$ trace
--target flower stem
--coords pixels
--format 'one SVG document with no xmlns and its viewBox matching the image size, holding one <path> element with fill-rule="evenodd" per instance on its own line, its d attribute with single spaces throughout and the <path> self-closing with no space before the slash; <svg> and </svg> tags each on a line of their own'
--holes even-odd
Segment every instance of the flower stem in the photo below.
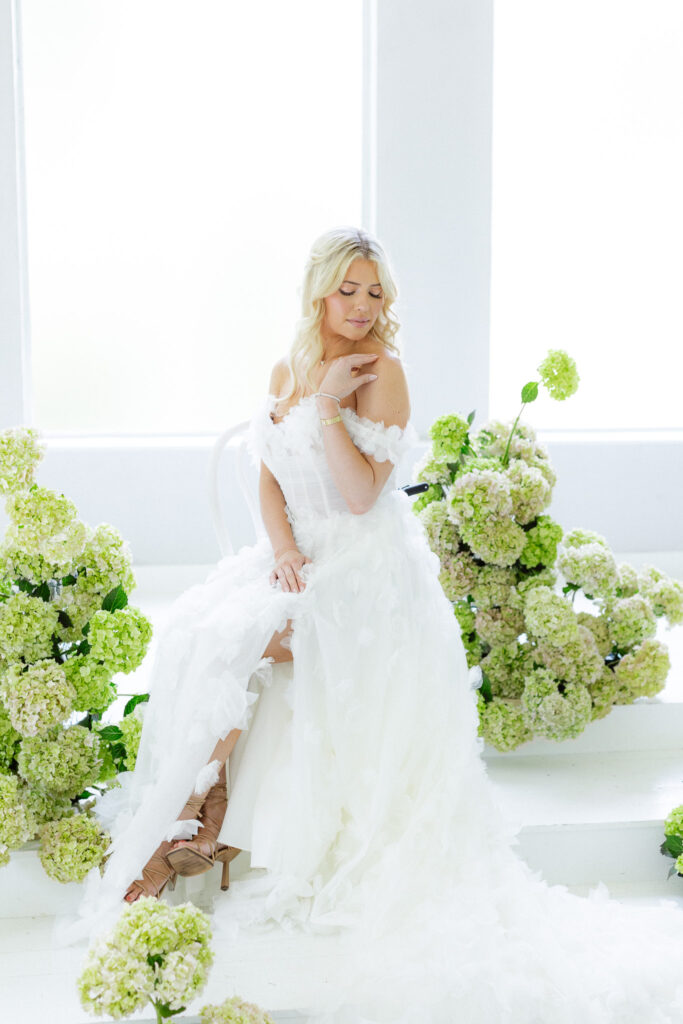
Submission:
<svg viewBox="0 0 683 1024">
<path fill-rule="evenodd" d="M 509 460 L 509 451 L 512 438 L 526 403 L 523 403 L 519 413 L 513 425 L 509 436 L 504 454 L 502 459 L 502 463 L 505 468 L 508 464 Z"/>
</svg>

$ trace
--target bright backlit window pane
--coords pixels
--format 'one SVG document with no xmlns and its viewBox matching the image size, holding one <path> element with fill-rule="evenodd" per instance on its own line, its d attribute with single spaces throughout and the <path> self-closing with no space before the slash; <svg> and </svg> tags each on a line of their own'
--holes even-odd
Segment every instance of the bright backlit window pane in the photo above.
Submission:
<svg viewBox="0 0 683 1024">
<path fill-rule="evenodd" d="M 681 388 L 683 245 L 683 3 L 669 0 L 495 0 L 494 61 L 492 341 L 491 408 L 495 416 L 517 414 L 519 390 L 549 348 L 564 348 L 575 358 L 582 380 L 578 394 L 561 404 L 545 396 L 527 411 L 529 421 L 546 428 L 683 428 Z"/>
<path fill-rule="evenodd" d="M 298 292 L 308 249 L 317 235 L 337 224 L 361 224 L 362 54 L 362 0 L 237 3 L 211 0 L 189 4 L 178 0 L 23 0 L 21 9 L 24 86 L 31 329 L 36 426 L 51 433 L 212 433 L 246 417 L 267 387 L 271 365 L 288 350 L 300 309 Z"/>
</svg>

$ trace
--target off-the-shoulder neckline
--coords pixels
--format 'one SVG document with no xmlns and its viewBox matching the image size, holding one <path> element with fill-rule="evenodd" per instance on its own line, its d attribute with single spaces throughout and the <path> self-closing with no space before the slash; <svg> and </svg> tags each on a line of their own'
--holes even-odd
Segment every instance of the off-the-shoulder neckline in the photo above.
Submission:
<svg viewBox="0 0 683 1024">
<path fill-rule="evenodd" d="M 390 430 L 399 431 L 402 435 L 410 428 L 411 424 L 410 419 L 405 428 L 401 428 L 399 424 L 391 424 L 387 426 L 383 420 L 374 420 L 369 417 L 361 416 L 351 407 L 340 407 L 340 412 L 349 414 L 361 424 L 366 424 L 371 427 L 378 426 L 388 431 Z M 276 422 L 271 417 L 268 412 L 268 420 L 275 427 L 280 426 L 290 415 L 295 410 L 316 396 L 311 394 L 302 397 L 298 402 L 291 406 L 282 418 Z M 281 399 L 272 393 L 268 393 L 267 398 L 276 402 Z"/>
</svg>

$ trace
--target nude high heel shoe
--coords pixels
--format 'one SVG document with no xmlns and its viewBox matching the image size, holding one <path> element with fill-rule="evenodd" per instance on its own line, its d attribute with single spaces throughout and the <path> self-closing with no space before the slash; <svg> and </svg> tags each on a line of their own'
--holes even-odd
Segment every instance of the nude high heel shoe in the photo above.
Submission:
<svg viewBox="0 0 683 1024">
<path fill-rule="evenodd" d="M 143 869 L 141 878 L 132 882 L 124 895 L 124 902 L 133 903 L 143 895 L 159 898 L 167 885 L 174 891 L 177 872 L 168 860 L 168 855 L 173 849 L 174 836 L 180 828 L 181 833 L 184 824 L 191 825 L 190 836 L 200 825 L 198 820 L 205 797 L 194 793 L 189 797 L 181 813 L 186 816 L 176 822 L 165 839 L 157 849 Z"/>
<path fill-rule="evenodd" d="M 219 844 L 217 838 L 223 822 L 227 807 L 227 792 L 225 763 L 219 773 L 219 780 L 209 791 L 204 799 L 202 811 L 202 825 L 196 837 L 182 846 L 177 846 L 167 854 L 167 860 L 178 874 L 189 877 L 201 874 L 209 870 L 218 861 L 222 862 L 221 890 L 226 891 L 229 887 L 229 864 L 241 851 L 237 848 Z"/>
</svg>

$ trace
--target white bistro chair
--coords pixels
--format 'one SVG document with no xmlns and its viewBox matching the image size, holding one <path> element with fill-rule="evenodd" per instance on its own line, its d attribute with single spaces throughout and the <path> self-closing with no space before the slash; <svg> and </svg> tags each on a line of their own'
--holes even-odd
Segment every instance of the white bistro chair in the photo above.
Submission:
<svg viewBox="0 0 683 1024">
<path fill-rule="evenodd" d="M 234 554 L 235 550 L 229 531 L 221 497 L 221 467 L 226 449 L 232 454 L 234 471 L 232 481 L 236 477 L 242 497 L 250 515 L 253 532 L 258 540 L 265 535 L 265 529 L 261 520 L 258 497 L 258 475 L 250 460 L 246 445 L 247 429 L 249 425 L 248 420 L 226 429 L 217 439 L 214 445 L 209 470 L 209 497 L 212 518 L 222 557 Z M 244 516 L 238 515 L 244 509 L 232 501 L 231 507 L 231 528 L 244 526 Z M 237 493 L 233 487 L 232 497 Z"/>
</svg>

